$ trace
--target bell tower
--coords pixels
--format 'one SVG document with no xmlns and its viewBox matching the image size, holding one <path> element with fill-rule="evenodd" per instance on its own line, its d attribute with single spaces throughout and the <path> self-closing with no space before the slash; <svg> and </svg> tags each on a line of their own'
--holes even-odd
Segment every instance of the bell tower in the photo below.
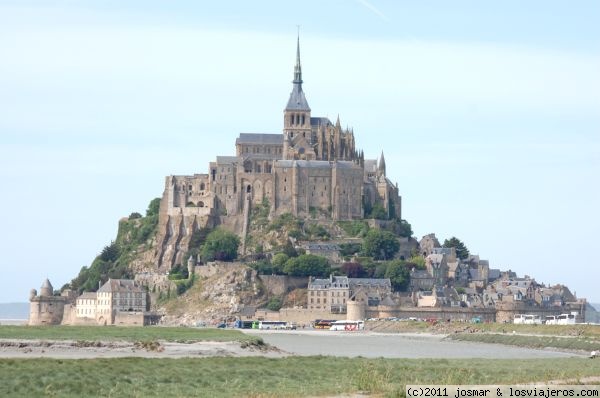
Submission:
<svg viewBox="0 0 600 398">
<path fill-rule="evenodd" d="M 295 145 L 299 141 L 306 143 L 311 141 L 311 111 L 302 88 L 302 74 L 300 58 L 300 53 L 299 36 L 298 34 L 297 45 L 296 63 L 294 69 L 293 89 L 291 93 L 286 107 L 284 110 L 284 127 L 283 132 L 284 136 L 283 145 L 283 159 L 295 159 L 298 155 L 294 149 Z M 303 153 L 304 145 L 301 149 Z"/>
</svg>

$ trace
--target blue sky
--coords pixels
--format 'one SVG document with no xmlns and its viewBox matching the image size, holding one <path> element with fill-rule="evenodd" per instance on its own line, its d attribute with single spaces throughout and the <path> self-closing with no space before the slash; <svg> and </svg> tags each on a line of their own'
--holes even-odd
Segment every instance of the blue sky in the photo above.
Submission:
<svg viewBox="0 0 600 398">
<path fill-rule="evenodd" d="M 358 146 L 372 159 L 384 149 L 389 177 L 398 183 L 403 199 L 403 214 L 419 238 L 434 231 L 441 240 L 455 235 L 494 266 L 533 276 L 541 283 L 565 283 L 580 296 L 600 303 L 597 285 L 600 275 L 594 252 L 598 249 L 600 148 L 600 3 L 595 1 L 502 1 L 365 1 L 341 0 L 296 2 L 0 1 L 0 173 L 3 183 L 0 205 L 4 210 L 0 245 L 0 302 L 21 301 L 48 276 L 57 288 L 70 280 L 116 235 L 118 219 L 134 211 L 144 211 L 149 200 L 162 194 L 164 175 L 203 173 L 216 155 L 234 154 L 234 140 L 240 132 L 280 133 L 282 128 L 282 112 L 290 92 L 295 53 L 296 25 L 300 25 L 305 93 L 314 115 L 335 118 L 354 129 Z"/>
</svg>

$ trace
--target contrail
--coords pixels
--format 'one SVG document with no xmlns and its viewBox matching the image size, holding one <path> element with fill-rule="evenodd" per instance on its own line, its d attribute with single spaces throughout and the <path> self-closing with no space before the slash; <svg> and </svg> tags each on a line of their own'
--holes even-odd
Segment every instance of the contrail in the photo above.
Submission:
<svg viewBox="0 0 600 398">
<path fill-rule="evenodd" d="M 356 2 L 362 5 L 370 10 L 377 15 L 382 19 L 386 21 L 389 21 L 388 17 L 367 0 L 356 0 Z"/>
</svg>

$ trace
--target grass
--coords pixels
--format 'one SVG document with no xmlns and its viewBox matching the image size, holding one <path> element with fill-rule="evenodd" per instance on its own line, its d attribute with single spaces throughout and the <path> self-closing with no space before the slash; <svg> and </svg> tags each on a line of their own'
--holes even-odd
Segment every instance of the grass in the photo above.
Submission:
<svg viewBox="0 0 600 398">
<path fill-rule="evenodd" d="M 532 325 L 516 324 L 488 323 L 474 324 L 466 322 L 440 322 L 436 324 L 432 324 L 425 322 L 408 321 L 402 322 L 378 321 L 368 321 L 366 327 L 372 330 L 381 331 L 385 329 L 394 332 L 422 332 L 441 333 L 445 334 L 450 333 L 460 333 L 468 329 L 468 333 L 511 333 L 514 331 L 519 334 L 545 335 L 552 336 L 576 336 L 600 339 L 600 325 Z"/>
<path fill-rule="evenodd" d="M 388 396 L 404 396 L 405 384 L 506 384 L 576 378 L 600 374 L 600 362 L 577 358 L 561 359 L 560 364 L 544 359 L 535 360 L 431 359 L 384 359 L 313 357 L 292 357 L 277 359 L 257 357 L 227 358 L 226 357 L 197 359 L 154 359 L 132 358 L 75 360 L 43 359 L 0 359 L 0 396 L 78 396 L 208 396 L 212 397 L 229 396 L 271 397 L 290 396 L 319 396 L 359 392 Z"/>
<path fill-rule="evenodd" d="M 588 337 L 568 337 L 550 336 L 507 334 L 483 333 L 474 333 L 472 334 L 459 334 L 449 335 L 449 339 L 464 341 L 502 344 L 534 348 L 553 348 L 567 350 L 581 350 L 590 352 L 596 350 L 600 350 L 600 339 Z"/>
<path fill-rule="evenodd" d="M 0 339 L 29 339 L 52 340 L 103 341 L 148 341 L 157 340 L 183 342 L 210 341 L 251 341 L 260 340 L 260 338 L 244 334 L 237 330 L 207 329 L 172 327 L 128 327 L 106 326 L 0 326 Z"/>
</svg>

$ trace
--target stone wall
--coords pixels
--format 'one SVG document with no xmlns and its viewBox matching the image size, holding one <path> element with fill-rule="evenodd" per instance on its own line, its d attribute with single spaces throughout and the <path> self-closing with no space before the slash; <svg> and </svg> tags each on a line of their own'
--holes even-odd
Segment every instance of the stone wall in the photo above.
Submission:
<svg viewBox="0 0 600 398">
<path fill-rule="evenodd" d="M 578 323 L 584 322 L 585 318 L 585 305 L 573 304 L 562 307 L 544 307 L 530 306 L 520 302 L 509 303 L 498 302 L 496 305 L 497 316 L 496 314 L 496 322 L 501 323 L 512 323 L 516 314 L 524 314 L 539 315 L 543 319 L 547 316 L 556 316 L 567 313 L 577 312 L 576 321 Z"/>
<path fill-rule="evenodd" d="M 65 302 L 65 298 L 57 296 L 35 296 L 30 299 L 30 304 L 29 325 L 33 326 L 38 325 L 57 325 L 61 324 L 63 318 Z"/>
<path fill-rule="evenodd" d="M 115 315 L 114 326 L 144 326 L 145 317 L 143 312 L 117 312 Z"/>
<path fill-rule="evenodd" d="M 284 308 L 279 311 L 279 320 L 291 322 L 295 322 L 299 324 L 303 324 L 307 325 L 313 322 L 317 319 L 338 320 L 346 320 L 346 314 L 333 314 L 328 311 L 324 310 L 313 310 L 293 308 Z"/>
<path fill-rule="evenodd" d="M 245 264 L 238 262 L 210 262 L 205 265 L 199 266 L 195 266 L 194 271 L 195 275 L 206 278 L 219 274 L 232 270 L 248 268 Z"/>
<path fill-rule="evenodd" d="M 259 279 L 262 281 L 265 288 L 267 292 L 271 295 L 280 296 L 285 294 L 295 289 L 300 288 L 307 288 L 308 284 L 308 277 L 293 277 L 285 275 L 259 275 Z"/>
<path fill-rule="evenodd" d="M 482 321 L 494 322 L 496 319 L 496 310 L 492 308 L 464 308 L 444 307 L 430 308 L 410 307 L 388 306 L 378 306 L 376 307 L 368 307 L 366 313 L 366 318 L 385 318 L 389 317 L 406 318 L 413 317 L 421 319 L 462 320 L 469 321 L 474 317 L 480 317 Z"/>
</svg>

